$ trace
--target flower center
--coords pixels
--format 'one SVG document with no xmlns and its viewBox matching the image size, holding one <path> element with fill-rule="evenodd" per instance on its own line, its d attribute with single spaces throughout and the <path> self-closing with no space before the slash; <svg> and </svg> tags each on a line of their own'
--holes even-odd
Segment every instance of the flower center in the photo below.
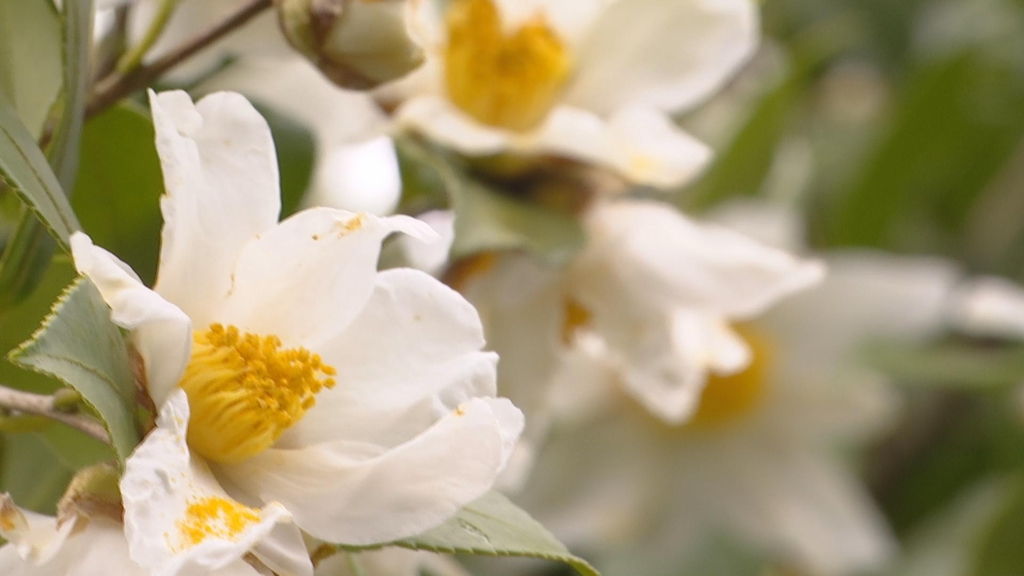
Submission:
<svg viewBox="0 0 1024 576">
<path fill-rule="evenodd" d="M 448 44 L 445 51 L 445 77 L 450 100 L 480 123 L 523 132 L 534 127 L 542 121 L 552 106 L 571 70 L 571 58 L 564 43 L 539 14 L 509 35 L 502 30 L 500 13 L 492 0 L 453 0 L 447 15 Z"/>
<path fill-rule="evenodd" d="M 172 543 L 172 547 L 186 550 L 194 547 L 211 537 L 232 541 L 238 540 L 243 531 L 260 520 L 258 512 L 235 501 L 220 497 L 206 497 L 188 502 L 184 518 L 175 523 L 181 540 L 178 544 Z"/>
<path fill-rule="evenodd" d="M 236 327 L 213 324 L 208 329 L 195 331 L 192 356 L 180 384 L 187 394 L 191 410 L 187 441 L 193 450 L 212 461 L 227 463 L 236 463 L 259 453 L 272 445 L 286 429 L 301 419 L 305 412 L 315 404 L 315 394 L 334 385 L 335 368 L 323 363 L 320 357 L 303 348 L 284 349 L 279 337 L 242 333 Z"/>
<path fill-rule="evenodd" d="M 766 394 L 766 384 L 771 357 L 771 350 L 767 339 L 747 325 L 738 325 L 733 327 L 747 343 L 752 353 L 752 361 L 743 371 L 727 376 L 710 375 L 702 393 L 698 409 L 686 426 L 704 430 L 733 422 L 747 415 L 760 405 Z"/>
<path fill-rule="evenodd" d="M 592 312 L 576 300 L 570 297 L 565 299 L 564 306 L 564 311 L 561 334 L 563 344 L 567 346 L 572 344 L 576 332 L 591 325 L 592 317 Z"/>
</svg>

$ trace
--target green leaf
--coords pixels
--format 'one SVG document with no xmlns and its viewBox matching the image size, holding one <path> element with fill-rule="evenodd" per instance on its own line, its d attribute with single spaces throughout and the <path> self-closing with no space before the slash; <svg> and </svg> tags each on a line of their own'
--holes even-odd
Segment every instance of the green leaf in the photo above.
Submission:
<svg viewBox="0 0 1024 576">
<path fill-rule="evenodd" d="M 61 27 L 60 20 L 51 0 L 0 0 L 0 100 L 6 100 L 14 109 L 31 134 L 36 137 L 41 135 L 50 110 L 56 101 L 61 87 Z"/>
<path fill-rule="evenodd" d="M 490 492 L 464 508 L 454 517 L 443 524 L 418 536 L 390 543 L 403 548 L 450 554 L 529 557 L 567 563 L 583 576 L 599 576 L 598 572 L 585 561 L 573 555 L 547 530 L 504 496 L 496 492 Z M 352 551 L 360 548 L 341 547 Z"/>
<path fill-rule="evenodd" d="M 152 285 L 156 273 L 162 220 L 159 203 L 163 188 L 160 165 L 155 146 L 155 132 L 149 115 L 143 107 L 132 102 L 122 102 L 88 121 L 83 130 L 81 163 L 72 202 L 84 229 L 96 244 L 105 247 L 130 265 L 148 285 Z"/>
<path fill-rule="evenodd" d="M 81 279 L 65 291 L 54 306 L 53 311 L 33 337 L 10 354 L 11 362 L 58 378 L 79 392 L 85 401 L 101 418 L 110 435 L 111 443 L 119 459 L 124 461 L 139 441 L 139 433 L 135 425 L 135 390 L 130 368 L 128 348 L 120 331 L 111 321 L 109 309 L 94 285 L 89 280 Z"/>
<path fill-rule="evenodd" d="M 455 236 L 451 251 L 452 260 L 491 250 L 526 250 L 553 265 L 565 264 L 582 248 L 585 238 L 581 224 L 575 218 L 548 208 L 509 197 L 481 184 L 467 179 L 450 187 L 455 213 Z"/>
<path fill-rule="evenodd" d="M 56 504 L 74 473 L 61 463 L 44 440 L 34 434 L 3 434 L 0 438 L 0 490 L 8 492 L 19 505 L 43 513 L 52 514 L 56 513 Z"/>
<path fill-rule="evenodd" d="M 866 358 L 874 366 L 896 379 L 908 384 L 935 387 L 970 390 L 1010 388 L 1024 381 L 1024 347 L 1017 346 L 999 347 L 981 347 L 958 342 L 946 342 L 923 347 L 898 343 L 875 343 L 866 350 Z"/>
<path fill-rule="evenodd" d="M 273 135 L 280 174 L 281 196 L 281 218 L 283 219 L 297 211 L 302 198 L 310 184 L 316 155 L 316 146 L 312 134 L 303 124 L 284 114 L 257 102 L 256 106 L 267 122 Z"/>
<path fill-rule="evenodd" d="M 80 227 L 57 178 L 43 153 L 11 107 L 0 101 L 0 180 L 18 194 L 19 198 L 29 206 L 62 246 L 67 249 L 69 236 Z"/>
<path fill-rule="evenodd" d="M 451 250 L 451 259 L 457 259 L 490 250 L 527 250 L 553 266 L 563 264 L 582 248 L 585 238 L 581 223 L 572 216 L 538 204 L 531 203 L 505 195 L 471 178 L 457 168 L 441 153 L 408 139 L 399 139 L 396 143 L 402 174 L 403 185 L 402 212 L 417 213 L 443 206 L 445 196 L 455 211 L 455 237 Z"/>
<path fill-rule="evenodd" d="M 1018 576 L 1024 563 L 1024 549 L 1021 545 L 1021 537 L 1024 532 L 1024 481 L 1018 481 L 1012 492 L 1003 504 L 989 528 L 981 533 L 973 567 L 969 574 L 973 576 Z"/>
<path fill-rule="evenodd" d="M 91 79 L 88 66 L 93 12 L 91 0 L 63 2 L 61 34 L 63 69 L 63 88 L 61 92 L 59 121 L 53 130 L 46 146 L 46 155 L 64 190 L 70 190 L 77 172 L 80 138 L 85 106 L 85 96 Z M 53 253 L 54 246 L 43 225 L 30 210 L 24 210 L 17 228 L 0 261 L 0 303 L 11 303 L 27 296 L 40 280 Z"/>
</svg>

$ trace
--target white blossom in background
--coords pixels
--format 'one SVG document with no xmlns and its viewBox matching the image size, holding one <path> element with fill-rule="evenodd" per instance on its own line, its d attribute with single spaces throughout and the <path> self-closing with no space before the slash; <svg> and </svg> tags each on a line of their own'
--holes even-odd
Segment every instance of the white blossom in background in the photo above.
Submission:
<svg viewBox="0 0 1024 576">
<path fill-rule="evenodd" d="M 93 576 L 103 574 L 122 576 L 148 576 L 149 572 L 130 559 L 123 525 L 105 517 L 73 517 L 59 524 L 56 518 L 36 513 L 16 506 L 7 495 L 0 495 L 0 534 L 7 542 L 0 550 L 0 574 L 7 576 Z M 255 576 L 259 573 L 247 563 L 237 560 L 215 573 L 230 576 Z M 213 571 L 192 572 L 189 576 L 213 576 Z"/>
<path fill-rule="evenodd" d="M 165 222 L 156 287 L 147 289 L 125 265 L 79 232 L 71 238 L 76 267 L 95 283 L 112 310 L 113 320 L 129 331 L 143 368 L 145 386 L 159 411 L 158 423 L 128 460 L 121 484 L 130 557 L 158 574 L 224 566 L 249 551 L 277 573 L 312 574 L 312 568 L 298 529 L 320 540 L 358 545 L 400 540 L 435 526 L 490 489 L 510 456 L 523 424 L 522 415 L 508 400 L 495 398 L 495 354 L 480 351 L 484 342 L 479 318 L 469 302 L 425 273 L 405 268 L 376 272 L 381 240 L 394 231 L 430 240 L 430 228 L 408 217 L 383 218 L 324 208 L 305 210 L 278 224 L 280 203 L 274 147 L 267 124 L 240 94 L 215 93 L 194 104 L 183 91 L 150 96 L 166 191 L 161 204 Z"/>
<path fill-rule="evenodd" d="M 678 564 L 715 536 L 726 534 L 757 550 L 767 551 L 783 564 L 808 573 L 825 575 L 852 574 L 882 566 L 894 555 L 895 540 L 868 493 L 835 450 L 854 446 L 884 429 L 899 403 L 884 377 L 858 364 L 858 349 L 874 338 L 923 338 L 942 328 L 957 273 L 952 266 L 937 260 L 902 258 L 879 253 L 851 252 L 827 256 L 829 274 L 820 285 L 782 301 L 760 316 L 731 319 L 733 335 L 746 343 L 751 358 L 745 369 L 729 374 L 712 374 L 699 394 L 694 415 L 683 425 L 670 425 L 622 392 L 629 389 L 608 345 L 592 331 L 580 334 L 570 355 L 562 362 L 554 393 L 555 423 L 520 502 L 568 545 L 592 551 L 607 576 L 643 574 L 642 569 Z M 736 205 L 718 214 L 719 221 L 795 252 L 799 229 L 791 214 L 755 205 Z"/>
<path fill-rule="evenodd" d="M 552 381 L 582 333 L 599 342 L 609 366 L 620 376 L 624 391 L 664 421 L 676 425 L 691 417 L 707 378 L 741 372 L 753 359 L 749 344 L 731 325 L 756 317 L 775 302 L 818 283 L 825 272 L 819 262 L 801 259 L 715 224 L 693 221 L 666 204 L 624 200 L 598 203 L 583 216 L 588 239 L 585 249 L 563 270 L 544 267 L 525 255 L 509 254 L 479 258 L 456 284 L 481 313 L 490 347 L 502 357 L 499 373 L 502 391 L 530 416 L 526 442 L 522 442 L 506 482 L 515 486 L 528 467 L 536 446 L 543 443 Z M 405 252 L 416 267 L 436 271 L 439 253 L 446 252 L 444 245 L 425 247 L 409 246 Z M 440 231 L 452 229 L 437 214 L 430 214 L 430 221 Z"/>
<path fill-rule="evenodd" d="M 690 109 L 715 92 L 752 53 L 759 39 L 757 4 L 749 0 L 581 0 L 456 0 L 446 3 L 447 12 L 439 15 L 433 2 L 423 2 L 423 22 L 427 47 L 427 65 L 381 93 L 386 98 L 405 100 L 395 113 L 399 124 L 466 155 L 481 156 L 504 152 L 561 156 L 608 168 L 632 182 L 662 187 L 675 187 L 695 175 L 709 159 L 711 150 L 675 126 L 669 116 Z"/>
</svg>

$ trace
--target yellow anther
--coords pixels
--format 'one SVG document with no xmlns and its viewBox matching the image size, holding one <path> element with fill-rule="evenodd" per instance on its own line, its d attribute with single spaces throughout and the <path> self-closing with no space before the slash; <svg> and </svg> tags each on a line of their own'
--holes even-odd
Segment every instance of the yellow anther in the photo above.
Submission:
<svg viewBox="0 0 1024 576">
<path fill-rule="evenodd" d="M 235 463 L 255 455 L 271 446 L 285 430 L 301 419 L 305 412 L 315 404 L 315 394 L 334 385 L 335 369 L 324 363 L 320 357 L 303 348 L 283 348 L 279 337 L 240 332 L 237 327 L 214 324 L 207 329 L 195 331 L 192 356 L 180 384 L 187 394 L 191 410 L 187 441 L 191 448 L 210 460 L 226 463 Z"/>
<path fill-rule="evenodd" d="M 229 499 L 213 496 L 188 502 L 184 517 L 176 522 L 179 537 L 169 542 L 174 550 L 186 550 L 196 546 L 211 537 L 235 542 L 247 528 L 259 522 L 260 518 L 258 511 Z"/>
<path fill-rule="evenodd" d="M 592 312 L 574 299 L 568 297 L 564 304 L 564 312 L 561 336 L 563 344 L 570 345 L 577 330 L 584 328 L 590 325 L 592 320 Z"/>
<path fill-rule="evenodd" d="M 733 326 L 751 349 L 752 359 L 749 365 L 741 372 L 727 376 L 712 375 L 708 380 L 702 393 L 697 411 L 688 425 L 695 428 L 709 428 L 736 421 L 751 412 L 761 404 L 767 391 L 766 385 L 771 365 L 771 351 L 768 340 L 756 331 L 745 325 Z"/>
<path fill-rule="evenodd" d="M 482 123 L 518 131 L 525 131 L 538 125 L 548 114 L 572 69 L 571 55 L 565 45 L 540 14 L 510 34 L 502 30 L 501 16 L 492 0 L 452 0 L 447 15 L 448 42 L 445 53 L 445 78 L 450 99 L 470 116 Z"/>
</svg>

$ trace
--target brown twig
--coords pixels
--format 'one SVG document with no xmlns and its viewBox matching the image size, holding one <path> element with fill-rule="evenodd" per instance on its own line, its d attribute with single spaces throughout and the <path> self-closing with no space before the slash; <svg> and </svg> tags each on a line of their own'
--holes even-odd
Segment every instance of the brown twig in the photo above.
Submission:
<svg viewBox="0 0 1024 576">
<path fill-rule="evenodd" d="M 104 443 L 109 443 L 109 436 L 101 423 L 87 416 L 60 410 L 55 406 L 55 396 L 34 394 L 13 389 L 0 385 L 0 407 L 23 413 L 37 415 L 63 423 L 87 434 Z"/>
<path fill-rule="evenodd" d="M 208 30 L 190 39 L 180 46 L 160 58 L 125 75 L 114 72 L 98 82 L 86 107 L 86 116 L 90 117 L 104 110 L 126 96 L 149 85 L 172 68 L 213 43 L 273 5 L 273 0 L 252 0 L 225 19 Z"/>
</svg>

